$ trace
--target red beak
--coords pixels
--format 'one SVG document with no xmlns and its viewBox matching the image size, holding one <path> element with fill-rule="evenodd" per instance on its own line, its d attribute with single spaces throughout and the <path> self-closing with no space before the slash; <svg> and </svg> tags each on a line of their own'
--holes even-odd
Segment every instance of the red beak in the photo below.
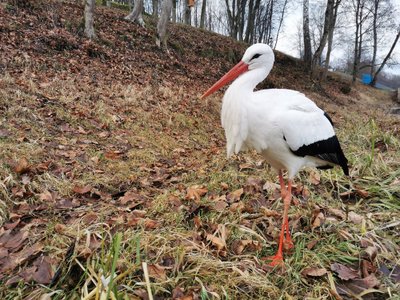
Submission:
<svg viewBox="0 0 400 300">
<path fill-rule="evenodd" d="M 225 85 L 229 83 L 235 79 L 240 75 L 245 72 L 248 71 L 248 65 L 242 61 L 241 61 L 236 65 L 219 80 L 201 96 L 200 99 L 202 99 L 210 95 Z"/>
</svg>

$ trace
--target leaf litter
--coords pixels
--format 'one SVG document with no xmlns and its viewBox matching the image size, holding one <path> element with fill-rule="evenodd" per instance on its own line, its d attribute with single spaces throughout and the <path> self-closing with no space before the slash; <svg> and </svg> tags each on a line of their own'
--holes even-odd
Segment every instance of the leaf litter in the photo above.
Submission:
<svg viewBox="0 0 400 300">
<path fill-rule="evenodd" d="M 32 11 L 0 7 L 3 43 L 0 47 L 9 73 L 0 79 L 2 98 L 17 106 L 19 115 L 13 114 L 8 103 L 0 102 L 7 122 L 0 125 L 1 154 L 7 159 L 0 170 L 0 191 L 8 200 L 8 216 L 0 230 L 0 277 L 16 296 L 16 285 L 25 283 L 21 293 L 40 292 L 45 295 L 39 284 L 51 286 L 68 296 L 68 290 L 77 290 L 83 298 L 93 292 L 97 277 L 109 277 L 115 248 L 112 236 L 119 232 L 124 234 L 116 267 L 118 291 L 132 297 L 148 298 L 143 273 L 135 266 L 147 260 L 151 287 L 158 298 L 197 299 L 206 295 L 210 297 L 279 298 L 282 294 L 278 277 L 270 274 L 261 258 L 272 254 L 276 249 L 282 210 L 278 180 L 273 172 L 262 172 L 267 166 L 251 153 L 232 162 L 225 161 L 223 135 L 218 126 L 220 107 L 218 103 L 199 104 L 196 97 L 241 55 L 245 46 L 235 44 L 232 40 L 196 32 L 194 38 L 190 30 L 181 26 L 171 26 L 172 61 L 166 60 L 163 53 L 152 48 L 154 32 L 123 21 L 123 12 L 99 7 L 98 13 L 104 21 L 99 27 L 100 41 L 84 42 L 76 31 L 83 7 L 72 3 L 46 3 L 46 9 L 38 2 Z M 334 274 L 336 281 L 333 285 L 342 297 L 370 297 L 388 288 L 383 276 L 393 283 L 399 283 L 396 249 L 395 227 L 390 226 L 395 218 L 394 203 L 388 195 L 398 195 L 398 166 L 392 163 L 397 143 L 389 143 L 382 156 L 386 164 L 382 168 L 387 176 L 379 187 L 374 184 L 382 178 L 378 164 L 362 174 L 363 161 L 356 161 L 370 150 L 362 149 L 363 139 L 359 144 L 359 151 L 353 160 L 355 185 L 350 189 L 344 179 L 338 179 L 338 186 L 332 186 L 332 173 L 312 171 L 293 188 L 295 206 L 289 211 L 290 223 L 298 249 L 285 261 L 292 266 L 301 261 L 303 266 L 284 277 L 290 284 L 285 296 L 319 296 L 312 287 L 305 287 L 299 275 L 328 291 L 330 274 Z M 279 75 L 291 61 L 278 52 L 276 66 L 267 84 L 298 89 L 311 94 L 331 112 L 341 111 L 333 103 L 328 103 L 298 78 L 304 78 L 301 67 L 291 66 L 294 71 L 284 77 Z M 339 123 L 339 134 L 360 135 L 351 133 L 355 121 L 344 113 L 332 114 Z M 333 82 L 327 92 L 340 101 L 348 101 L 338 93 L 341 83 Z M 220 57 L 202 57 L 199 39 L 204 41 L 204 50 L 212 46 Z M 389 122 L 380 124 L 390 132 L 399 125 Z M 372 241 L 363 246 L 359 236 Z M 315 264 L 315 256 L 322 259 L 321 266 Z M 22 34 L 15 34 L 14 26 L 19 27 Z"/>
</svg>

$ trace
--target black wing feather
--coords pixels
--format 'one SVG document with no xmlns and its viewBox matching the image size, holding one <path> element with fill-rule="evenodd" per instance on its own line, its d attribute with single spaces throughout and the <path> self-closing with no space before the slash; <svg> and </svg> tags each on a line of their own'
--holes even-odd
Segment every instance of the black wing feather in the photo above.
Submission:
<svg viewBox="0 0 400 300">
<path fill-rule="evenodd" d="M 339 142 L 335 134 L 334 136 L 324 140 L 318 141 L 308 145 L 304 145 L 295 151 L 291 150 L 295 155 L 304 157 L 305 156 L 313 156 L 325 161 L 336 164 L 341 166 L 345 174 L 349 176 L 348 162 L 342 150 Z M 329 121 L 333 125 L 332 120 L 325 111 L 324 115 Z M 332 167 L 328 164 L 329 165 L 318 167 L 322 169 Z"/>
<path fill-rule="evenodd" d="M 295 151 L 291 150 L 295 155 L 304 157 L 305 156 L 313 156 L 325 161 L 336 164 L 341 166 L 345 174 L 349 176 L 348 164 L 347 166 L 348 161 L 345 156 L 342 150 L 339 142 L 336 136 L 333 136 L 325 140 L 318 141 L 309 145 L 304 145 Z"/>
</svg>

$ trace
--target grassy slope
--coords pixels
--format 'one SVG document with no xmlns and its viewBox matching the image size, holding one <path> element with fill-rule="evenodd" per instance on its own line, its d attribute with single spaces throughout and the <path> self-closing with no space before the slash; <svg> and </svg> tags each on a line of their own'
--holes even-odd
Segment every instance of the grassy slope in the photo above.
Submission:
<svg viewBox="0 0 400 300">
<path fill-rule="evenodd" d="M 351 180 L 345 179 L 339 169 L 324 172 L 306 171 L 297 176 L 299 204 L 291 209 L 290 215 L 296 246 L 295 251 L 286 257 L 286 273 L 268 270 L 264 258 L 275 253 L 280 218 L 275 216 L 282 208 L 275 188 L 262 190 L 263 181 L 277 183 L 276 174 L 254 153 L 247 153 L 228 161 L 225 157 L 224 136 L 219 124 L 220 96 L 201 102 L 197 97 L 238 60 L 246 46 L 218 35 L 180 25 L 171 26 L 169 42 L 171 57 L 157 49 L 154 42 L 154 23 L 149 19 L 146 30 L 123 20 L 124 12 L 99 8 L 97 26 L 99 41 L 89 42 L 80 37 L 80 5 L 53 3 L 22 9 L 2 4 L 0 8 L 1 63 L 0 94 L 0 159 L 0 187 L 2 219 L 1 237 L 27 233 L 7 250 L 14 256 L 0 255 L 1 283 L 8 286 L 8 292 L 0 288 L 1 298 L 36 297 L 56 289 L 55 298 L 79 298 L 95 290 L 101 276 L 108 277 L 114 265 L 118 279 L 118 296 L 145 297 L 146 287 L 141 262 L 147 262 L 153 294 L 161 297 L 241 298 L 310 298 L 333 299 L 332 284 L 326 275 L 315 279 L 300 275 L 305 267 L 323 267 L 329 270 L 331 264 L 337 262 L 357 267 L 366 245 L 376 246 L 379 253 L 372 267 L 391 266 L 400 255 L 396 221 L 399 217 L 399 120 L 383 114 L 389 102 L 387 95 L 366 87 L 356 87 L 348 96 L 339 92 L 344 83 L 331 78 L 322 91 L 305 77 L 300 62 L 278 53 L 276 65 L 268 80 L 261 86 L 298 89 L 310 96 L 333 117 L 338 133 L 351 164 Z M 380 290 L 395 297 L 399 285 L 378 273 Z M 46 258 L 48 276 L 28 277 L 23 270 L 37 271 L 40 257 Z M 46 283 L 60 265 L 59 276 L 51 290 L 37 284 L 40 278 Z M 40 249 L 13 266 L 5 268 L 7 259 L 15 260 L 34 247 Z M 238 246 L 248 240 L 255 241 L 242 252 Z M 319 212 L 324 222 L 319 227 L 315 220 Z M 345 217 L 337 216 L 330 208 L 337 208 Z M 241 188 L 245 190 L 239 198 L 233 193 Z M 314 241 L 319 241 L 310 251 L 306 246 Z M 339 193 L 351 193 L 342 200 Z M 66 254 L 75 245 L 72 256 Z"/>
</svg>

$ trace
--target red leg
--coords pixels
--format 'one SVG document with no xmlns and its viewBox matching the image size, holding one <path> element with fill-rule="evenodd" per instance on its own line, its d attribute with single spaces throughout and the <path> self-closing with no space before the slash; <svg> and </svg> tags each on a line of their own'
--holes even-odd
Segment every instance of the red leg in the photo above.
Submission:
<svg viewBox="0 0 400 300">
<path fill-rule="evenodd" d="M 283 200 L 284 202 L 284 207 L 283 218 L 280 236 L 278 250 L 276 254 L 276 255 L 271 258 L 272 260 L 270 264 L 271 266 L 275 266 L 283 263 L 283 247 L 284 243 L 289 246 L 291 244 L 293 247 L 293 243 L 290 237 L 289 227 L 288 220 L 288 212 L 290 205 L 292 195 L 291 194 L 291 180 L 289 180 L 288 185 L 288 189 L 285 196 Z M 285 229 L 286 231 L 286 240 L 285 237 Z"/>
<path fill-rule="evenodd" d="M 285 250 L 293 249 L 294 245 L 290 235 L 290 230 L 288 220 L 288 216 L 286 215 L 285 225 L 286 235 L 284 242 L 284 246 Z M 285 199 L 284 202 L 285 207 L 287 205 L 287 210 L 289 209 L 291 202 L 292 194 L 291 192 L 292 186 L 291 180 L 289 180 L 288 185 L 288 191 L 287 191 L 289 195 L 288 200 Z M 288 202 L 288 203 L 285 202 L 285 200 Z"/>
<path fill-rule="evenodd" d="M 282 199 L 284 199 L 287 192 L 283 177 L 282 172 L 283 171 L 279 170 L 279 180 L 281 188 L 281 195 Z"/>
</svg>

